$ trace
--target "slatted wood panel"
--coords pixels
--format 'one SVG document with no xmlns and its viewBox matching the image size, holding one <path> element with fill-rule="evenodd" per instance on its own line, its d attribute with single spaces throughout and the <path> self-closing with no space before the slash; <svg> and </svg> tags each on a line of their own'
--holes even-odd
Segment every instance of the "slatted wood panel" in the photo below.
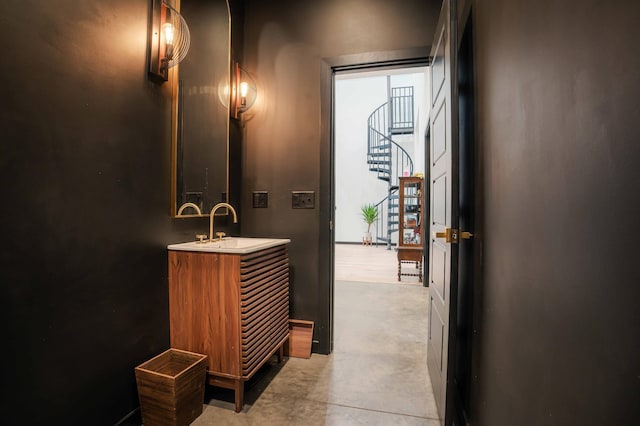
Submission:
<svg viewBox="0 0 640 426">
<path fill-rule="evenodd" d="M 250 377 L 287 337 L 289 332 L 288 320 L 289 312 L 289 269 L 288 250 L 286 245 L 276 247 L 242 256 L 240 263 L 240 313 L 241 319 L 242 377 Z"/>
</svg>

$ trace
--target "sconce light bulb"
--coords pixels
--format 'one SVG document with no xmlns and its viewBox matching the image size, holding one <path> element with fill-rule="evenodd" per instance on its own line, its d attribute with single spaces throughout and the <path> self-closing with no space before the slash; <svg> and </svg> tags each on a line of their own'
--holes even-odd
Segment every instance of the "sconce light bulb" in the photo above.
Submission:
<svg viewBox="0 0 640 426">
<path fill-rule="evenodd" d="M 174 42 L 174 28 L 172 24 L 170 23 L 165 23 L 163 26 L 163 30 L 165 37 L 165 41 L 166 45 L 170 45 L 172 46 Z"/>
<path fill-rule="evenodd" d="M 248 93 L 248 83 L 246 82 L 241 82 L 240 85 L 240 93 L 241 97 L 246 98 L 246 97 Z"/>
</svg>

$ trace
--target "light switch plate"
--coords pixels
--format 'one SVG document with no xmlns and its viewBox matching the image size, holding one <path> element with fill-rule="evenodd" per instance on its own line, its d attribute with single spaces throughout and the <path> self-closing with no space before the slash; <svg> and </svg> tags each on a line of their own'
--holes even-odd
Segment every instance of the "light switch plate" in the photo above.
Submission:
<svg viewBox="0 0 640 426">
<path fill-rule="evenodd" d="M 268 192 L 266 191 L 254 191 L 253 194 L 252 198 L 253 202 L 252 204 L 253 208 L 267 208 L 268 206 Z"/>
</svg>

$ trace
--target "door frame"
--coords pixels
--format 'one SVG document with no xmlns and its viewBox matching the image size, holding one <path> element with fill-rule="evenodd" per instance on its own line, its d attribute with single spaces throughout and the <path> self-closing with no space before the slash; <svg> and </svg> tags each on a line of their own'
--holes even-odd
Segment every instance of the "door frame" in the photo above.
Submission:
<svg viewBox="0 0 640 426">
<path fill-rule="evenodd" d="M 329 354 L 334 350 L 334 302 L 335 232 L 333 224 L 335 223 L 335 141 L 334 121 L 335 103 L 334 94 L 336 73 L 355 71 L 404 68 L 430 65 L 429 58 L 430 46 L 415 48 L 340 56 L 321 59 L 321 123 L 319 205 L 319 253 L 318 272 L 320 287 L 318 295 L 320 309 L 319 321 L 328 325 L 328 330 L 324 330 L 324 334 L 329 336 L 329 340 L 321 343 L 318 349 L 320 353 Z"/>
<path fill-rule="evenodd" d="M 383 52 L 375 52 L 326 58 L 321 58 L 321 124 L 319 204 L 319 252 L 318 273 L 320 286 L 318 294 L 319 308 L 319 321 L 328 325 L 328 329 L 319 331 L 323 337 L 318 348 L 318 353 L 329 354 L 334 350 L 334 300 L 335 234 L 334 226 L 335 220 L 335 138 L 334 128 L 335 118 L 334 90 L 335 86 L 335 75 L 342 72 L 402 68 L 414 66 L 431 66 L 430 54 L 431 46 Z M 459 396 L 454 394 L 452 385 L 446 394 L 447 406 L 444 422 L 459 424 L 466 424 L 469 419 L 463 416 Z M 460 35 L 456 33 L 463 29 L 471 12 L 470 3 L 463 0 L 460 12 L 453 22 L 461 21 L 461 29 L 455 24 L 456 38 L 454 54 L 458 55 Z M 478 221 L 481 201 L 481 194 L 477 179 L 480 167 L 478 142 L 474 135 L 475 155 L 474 162 L 476 166 L 474 174 L 476 198 L 476 226 L 481 225 Z M 480 281 L 481 272 L 478 260 L 480 248 L 475 249 L 474 270 L 470 271 L 476 284 Z M 453 346 L 450 350 L 449 356 L 455 355 L 455 334 L 457 312 L 455 312 L 454 321 L 450 330 L 454 335 L 449 337 L 453 340 Z M 454 93 L 456 104 L 452 131 L 458 133 L 457 89 Z M 474 297 L 472 306 L 473 322 L 477 325 L 478 298 Z M 454 360 L 447 368 L 447 380 L 455 380 L 454 371 Z M 478 356 L 469 352 L 471 371 L 475 371 Z M 477 347 L 478 335 L 474 333 L 472 345 Z M 469 400 L 475 400 L 472 382 Z M 425 153 L 428 165 L 430 148 L 426 146 Z M 452 83 L 457 85 L 457 68 Z M 460 171 L 457 164 L 453 172 L 459 175 Z"/>
<path fill-rule="evenodd" d="M 474 31 L 471 2 L 463 3 L 458 15 L 457 74 L 456 78 L 458 115 L 458 173 L 459 185 L 458 202 L 460 207 L 459 216 L 459 230 L 469 231 L 475 236 L 471 239 L 459 241 L 458 248 L 457 316 L 455 320 L 456 336 L 456 351 L 453 368 L 452 393 L 454 411 L 453 420 L 455 424 L 468 425 L 472 422 L 471 414 L 473 409 L 473 373 L 476 369 L 474 363 L 474 350 L 479 335 L 476 306 L 482 277 L 481 266 L 481 242 L 478 231 L 481 222 L 478 213 L 481 209 L 480 204 L 478 170 L 479 165 L 479 147 L 477 141 L 477 120 Z"/>
</svg>

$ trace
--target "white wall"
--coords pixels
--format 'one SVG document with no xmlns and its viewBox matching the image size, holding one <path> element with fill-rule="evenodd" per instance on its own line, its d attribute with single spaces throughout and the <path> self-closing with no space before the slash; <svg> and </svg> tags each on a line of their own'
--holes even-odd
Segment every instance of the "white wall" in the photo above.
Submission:
<svg viewBox="0 0 640 426">
<path fill-rule="evenodd" d="M 367 226 L 361 219 L 360 208 L 363 204 L 376 203 L 385 197 L 387 192 L 387 183 L 377 179 L 375 173 L 368 171 L 367 156 L 367 119 L 374 110 L 387 101 L 387 79 L 385 75 L 365 77 L 360 74 L 355 79 L 353 75 L 337 76 L 335 84 L 335 135 L 336 221 L 335 226 L 336 242 L 360 242 Z"/>
<path fill-rule="evenodd" d="M 404 71 L 409 73 L 391 75 L 391 87 L 410 86 L 414 87 L 414 121 L 415 130 L 413 134 L 409 136 L 394 137 L 393 139 L 403 147 L 410 155 L 414 163 L 414 173 L 424 173 L 425 169 L 424 158 L 425 160 L 425 135 L 429 114 L 430 97 L 428 80 L 429 76 L 429 68 L 423 67 Z"/>
<path fill-rule="evenodd" d="M 387 101 L 387 75 L 391 75 L 391 87 L 406 86 L 414 86 L 417 131 L 412 134 L 393 138 L 410 153 L 414 162 L 414 172 L 424 172 L 424 132 L 428 118 L 428 106 L 425 74 L 428 68 L 413 68 L 400 71 L 382 71 L 337 75 L 335 83 L 335 142 L 336 214 L 335 233 L 337 242 L 360 242 L 367 227 L 361 217 L 360 208 L 363 204 L 376 203 L 387 196 L 387 183 L 377 179 L 375 173 L 369 171 L 367 162 L 367 119 L 374 110 Z"/>
</svg>

